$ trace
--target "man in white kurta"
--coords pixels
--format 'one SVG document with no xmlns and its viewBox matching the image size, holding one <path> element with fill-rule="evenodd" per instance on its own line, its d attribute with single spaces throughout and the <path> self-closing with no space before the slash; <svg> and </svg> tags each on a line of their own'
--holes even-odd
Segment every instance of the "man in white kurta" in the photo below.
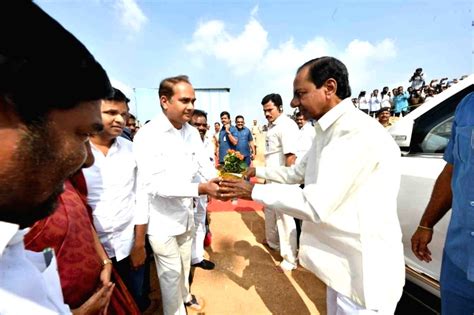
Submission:
<svg viewBox="0 0 474 315">
<path fill-rule="evenodd" d="M 282 100 L 280 95 L 274 93 L 266 96 L 262 99 L 262 103 L 265 116 L 269 123 L 265 141 L 265 166 L 287 166 L 294 164 L 296 157 L 297 145 L 299 137 L 299 131 L 295 122 L 284 114 L 282 108 Z M 269 246 L 275 249 L 279 247 L 280 254 L 283 259 L 279 267 L 284 271 L 289 271 L 297 268 L 297 234 L 296 223 L 293 217 L 278 211 L 277 208 L 272 208 L 264 207 L 266 240 Z"/>
<path fill-rule="evenodd" d="M 194 215 L 195 231 L 192 244 L 192 248 L 191 263 L 193 267 L 199 267 L 206 270 L 210 270 L 214 269 L 215 265 L 214 263 L 204 258 L 204 241 L 206 233 L 206 222 L 208 199 L 208 195 L 202 195 L 194 200 L 195 205 L 194 208 Z M 214 157 L 214 146 L 211 140 L 207 135 L 207 113 L 201 110 L 195 109 L 191 120 L 190 124 L 197 129 L 201 137 L 205 152 L 208 157 L 209 168 L 213 169 L 215 164 Z M 214 177 L 217 176 L 217 169 L 214 175 Z M 201 181 L 198 177 L 197 181 Z"/>
<path fill-rule="evenodd" d="M 300 68 L 294 82 L 294 98 L 291 105 L 307 112 L 316 120 L 316 137 L 310 150 L 302 162 L 294 166 L 275 168 L 256 168 L 256 176 L 287 184 L 255 185 L 244 182 L 222 183 L 221 189 L 226 197 L 249 197 L 303 220 L 299 257 L 301 265 L 315 273 L 328 287 L 327 302 L 328 314 L 357 314 L 364 313 L 393 314 L 404 285 L 404 260 L 401 231 L 396 210 L 396 201 L 400 178 L 399 163 L 400 155 L 399 148 L 379 123 L 355 108 L 351 102 L 346 68 L 339 60 L 329 57 L 322 57 L 308 62 Z M 304 189 L 290 184 L 305 183 Z M 319 78 L 319 87 L 313 82 L 313 78 Z"/>
<path fill-rule="evenodd" d="M 137 210 L 147 209 L 147 211 L 138 213 L 136 219 L 142 220 L 149 217 L 147 234 L 154 254 L 163 302 L 163 311 L 165 315 L 175 314 L 186 315 L 185 305 L 196 311 L 201 311 L 204 306 L 201 300 L 190 294 L 188 280 L 191 263 L 191 248 L 194 228 L 193 207 L 193 199 L 201 195 L 209 195 L 216 197 L 218 187 L 216 183 L 210 181 L 201 183 L 193 182 L 195 178 L 207 179 L 215 175 L 215 170 L 210 163 L 197 130 L 188 123 L 194 110 L 195 92 L 186 75 L 163 80 L 160 85 L 159 93 L 162 110 L 157 116 L 139 130 L 134 139 L 133 147 L 138 167 L 137 184 Z"/>
</svg>

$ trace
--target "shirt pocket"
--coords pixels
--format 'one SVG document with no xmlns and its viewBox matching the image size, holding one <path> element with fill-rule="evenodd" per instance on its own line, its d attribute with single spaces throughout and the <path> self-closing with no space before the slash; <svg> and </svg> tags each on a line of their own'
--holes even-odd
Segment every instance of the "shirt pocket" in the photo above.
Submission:
<svg viewBox="0 0 474 315">
<path fill-rule="evenodd" d="M 271 153 L 279 151 L 279 150 L 281 146 L 279 140 L 279 138 L 277 134 L 273 134 L 269 136 L 267 136 L 266 141 L 266 154 Z"/>
<path fill-rule="evenodd" d="M 464 163 L 469 163 L 474 164 L 474 126 L 468 126 L 464 127 L 456 127 L 456 137 L 454 147 L 454 157 Z"/>
</svg>

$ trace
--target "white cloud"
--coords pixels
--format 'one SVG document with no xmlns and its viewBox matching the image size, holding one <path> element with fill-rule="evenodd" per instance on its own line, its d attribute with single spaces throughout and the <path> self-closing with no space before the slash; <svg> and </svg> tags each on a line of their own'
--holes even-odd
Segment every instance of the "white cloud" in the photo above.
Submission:
<svg viewBox="0 0 474 315">
<path fill-rule="evenodd" d="M 144 24 L 146 23 L 148 19 L 140 8 L 135 0 L 118 0 L 114 3 L 114 7 L 120 15 L 120 21 L 122 25 L 134 32 L 139 32 Z"/>
<path fill-rule="evenodd" d="M 282 94 L 285 105 L 285 112 L 290 112 L 289 105 L 292 94 L 292 85 L 296 70 L 302 64 L 311 59 L 323 56 L 333 56 L 344 62 L 348 68 L 353 95 L 358 93 L 362 89 L 381 88 L 383 83 L 377 74 L 383 73 L 387 62 L 391 62 L 397 55 L 396 45 L 392 39 L 387 38 L 375 43 L 358 39 L 354 39 L 341 49 L 329 39 L 315 34 L 313 38 L 301 43 L 296 43 L 294 39 L 290 38 L 274 47 L 270 45 L 267 31 L 257 19 L 258 5 L 252 9 L 248 22 L 240 33 L 232 34 L 227 31 L 225 22 L 218 20 L 214 20 L 202 23 L 198 26 L 193 35 L 192 42 L 186 48 L 205 68 L 207 63 L 211 63 L 215 66 L 216 59 L 224 63 L 235 76 L 235 86 L 231 86 L 239 103 L 231 105 L 239 107 L 234 109 L 240 113 L 253 112 L 253 118 L 261 119 L 262 114 L 258 105 L 265 94 L 273 92 Z"/>
<path fill-rule="evenodd" d="M 382 76 L 386 77 L 386 74 L 383 70 L 385 65 L 396 57 L 397 53 L 396 47 L 394 41 L 390 39 L 385 39 L 377 43 L 373 44 L 369 42 L 356 39 L 349 43 L 346 49 L 340 53 L 340 58 L 346 65 L 348 67 L 353 94 L 357 94 L 361 90 L 381 89 L 381 85 L 386 85 L 391 82 L 384 82 Z"/>
<path fill-rule="evenodd" d="M 224 22 L 216 20 L 209 21 L 200 25 L 193 35 L 193 41 L 185 48 L 189 51 L 198 54 L 212 56 L 227 63 L 235 74 L 240 75 L 246 74 L 256 67 L 262 58 L 264 53 L 268 47 L 267 33 L 262 26 L 253 16 L 245 26 L 243 32 L 237 36 L 233 36 L 226 31 Z"/>
</svg>

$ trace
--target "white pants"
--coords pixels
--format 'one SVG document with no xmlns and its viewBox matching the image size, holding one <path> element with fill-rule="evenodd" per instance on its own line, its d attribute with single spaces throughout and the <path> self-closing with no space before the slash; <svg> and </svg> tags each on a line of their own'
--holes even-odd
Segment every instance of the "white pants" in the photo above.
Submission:
<svg viewBox="0 0 474 315">
<path fill-rule="evenodd" d="M 279 238 L 277 226 L 276 212 L 272 209 L 266 208 L 265 206 L 264 210 L 265 226 L 265 233 L 266 241 L 271 248 L 275 249 L 279 249 L 280 245 L 279 242 Z"/>
<path fill-rule="evenodd" d="M 282 213 L 276 210 L 266 208 L 264 209 L 265 219 L 265 231 L 267 242 L 271 248 L 280 248 L 280 254 L 286 262 L 296 267 L 297 253 L 297 239 L 296 224 L 293 217 Z"/>
<path fill-rule="evenodd" d="M 153 250 L 161 291 L 164 315 L 185 315 L 186 313 L 184 302 L 189 301 L 191 297 L 189 291 L 189 284 L 188 280 L 190 271 L 190 262 L 192 238 L 192 231 L 188 231 L 183 234 L 175 236 L 160 237 L 149 235 L 150 244 Z"/>
<path fill-rule="evenodd" d="M 204 240 L 206 233 L 206 227 L 205 227 L 207 208 L 207 195 L 205 196 L 200 196 L 197 201 L 196 206 L 194 209 L 194 215 L 195 231 L 192 244 L 191 264 L 196 264 L 201 262 L 204 258 Z"/>
<path fill-rule="evenodd" d="M 374 310 L 366 309 L 362 306 L 358 304 L 353 301 L 348 297 L 339 293 L 333 289 L 328 286 L 327 289 L 327 315 L 366 315 L 370 314 L 385 315 L 394 314 L 396 305 L 390 305 L 384 310 Z"/>
</svg>

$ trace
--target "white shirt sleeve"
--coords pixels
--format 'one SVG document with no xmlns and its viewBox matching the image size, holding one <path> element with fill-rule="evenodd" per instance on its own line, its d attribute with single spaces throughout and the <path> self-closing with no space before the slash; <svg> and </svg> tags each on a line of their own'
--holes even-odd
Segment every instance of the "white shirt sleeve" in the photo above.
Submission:
<svg viewBox="0 0 474 315">
<path fill-rule="evenodd" d="M 284 213 L 296 218 L 309 221 L 318 222 L 319 220 L 316 212 L 306 198 L 303 189 L 296 185 L 279 184 L 273 183 L 271 184 L 256 184 L 252 192 L 252 199 L 260 202 L 271 208 L 282 210 Z M 284 195 L 284 199 L 280 197 Z"/>
<path fill-rule="evenodd" d="M 139 225 L 148 224 L 149 216 L 148 200 L 148 196 L 145 189 L 140 189 L 139 187 L 140 183 L 138 180 L 138 173 L 137 171 L 136 189 L 135 198 L 136 196 L 136 201 L 134 221 L 134 225 Z"/>
<path fill-rule="evenodd" d="M 285 125 L 285 127 L 283 131 L 282 129 L 281 136 L 281 140 L 282 150 L 283 154 L 289 154 L 291 153 L 296 154 L 297 149 L 297 145 L 299 137 L 299 130 L 295 122 L 288 118 L 288 122 Z"/>
<path fill-rule="evenodd" d="M 284 166 L 266 167 L 256 167 L 256 177 L 267 179 L 277 183 L 292 184 L 304 184 L 304 176 L 307 159 L 306 155 L 298 165 L 292 165 L 288 167 Z"/>
<path fill-rule="evenodd" d="M 317 173 L 314 166 L 309 167 L 307 154 L 301 164 L 278 168 L 256 168 L 256 175 L 279 183 L 294 184 L 305 177 L 309 179 L 305 184 L 304 189 L 289 185 L 273 185 L 269 188 L 265 188 L 255 185 L 252 197 L 270 207 L 277 208 L 286 214 L 307 220 L 318 221 L 325 221 L 350 194 L 351 190 L 356 189 L 361 181 L 367 180 L 373 169 L 377 167 L 377 161 L 380 157 L 380 151 L 376 143 L 372 144 L 355 140 L 354 134 L 334 140 L 326 146 L 319 158 Z M 362 163 L 354 163 L 354 161 L 365 161 Z M 309 171 L 312 174 L 304 174 Z"/>
<path fill-rule="evenodd" d="M 206 150 L 206 148 L 203 142 L 202 147 L 202 149 L 197 150 L 198 156 L 197 156 L 199 168 L 198 172 L 202 181 L 206 181 L 206 182 L 216 177 L 217 177 L 217 171 Z"/>
</svg>

